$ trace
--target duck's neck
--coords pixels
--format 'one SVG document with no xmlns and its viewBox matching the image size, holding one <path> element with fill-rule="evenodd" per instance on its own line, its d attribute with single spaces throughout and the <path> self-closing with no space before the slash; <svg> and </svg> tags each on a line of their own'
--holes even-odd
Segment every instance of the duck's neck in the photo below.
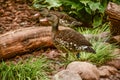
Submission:
<svg viewBox="0 0 120 80">
<path fill-rule="evenodd" d="M 57 16 L 56 16 L 54 20 L 53 21 L 52 28 L 52 32 L 55 33 L 59 30 L 58 25 L 59 27 L 59 20 Z"/>
</svg>

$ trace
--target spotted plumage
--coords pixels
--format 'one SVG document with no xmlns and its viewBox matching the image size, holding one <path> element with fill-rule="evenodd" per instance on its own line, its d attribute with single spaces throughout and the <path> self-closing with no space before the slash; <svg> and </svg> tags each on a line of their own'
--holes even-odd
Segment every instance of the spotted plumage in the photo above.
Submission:
<svg viewBox="0 0 120 80">
<path fill-rule="evenodd" d="M 87 41 L 83 35 L 78 32 L 76 32 L 76 31 L 72 29 L 68 29 L 60 30 L 58 28 L 59 20 L 57 16 L 53 14 L 49 14 L 47 17 L 47 19 L 51 21 L 52 23 L 52 38 L 53 42 L 56 47 L 64 52 L 64 51 L 68 50 L 75 53 L 79 53 L 80 51 L 84 51 L 92 53 L 95 53 L 94 49 L 90 48 L 92 47 L 92 44 L 88 41 Z"/>
<path fill-rule="evenodd" d="M 54 36 L 53 37 L 53 41 L 57 48 L 59 48 L 63 50 L 62 48 L 65 48 L 70 51 L 74 52 L 78 52 L 83 51 L 95 53 L 95 51 L 91 48 L 92 44 L 86 40 L 84 36 L 81 34 L 73 30 L 66 29 L 64 30 L 59 30 L 58 33 L 57 31 L 55 35 L 53 32 Z"/>
</svg>

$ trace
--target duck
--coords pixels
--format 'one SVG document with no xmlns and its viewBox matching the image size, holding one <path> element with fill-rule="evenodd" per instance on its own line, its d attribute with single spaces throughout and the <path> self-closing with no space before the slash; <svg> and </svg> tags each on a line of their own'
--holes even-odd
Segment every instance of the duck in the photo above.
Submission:
<svg viewBox="0 0 120 80">
<path fill-rule="evenodd" d="M 60 20 L 58 16 L 56 14 L 52 13 L 51 13 L 47 10 L 43 8 L 40 9 L 41 14 L 44 14 L 45 19 L 49 22 L 51 23 L 52 29 L 51 31 L 52 35 L 51 33 L 52 41 L 53 43 L 56 48 L 64 53 L 69 52 L 67 51 L 74 53 L 77 57 L 78 59 L 80 56 L 80 52 L 96 53 L 96 51 L 92 48 L 92 44 L 80 33 L 71 28 L 72 29 L 67 28 L 62 30 L 60 28 L 59 30 L 59 25 L 60 21 L 58 20 Z"/>
<path fill-rule="evenodd" d="M 46 20 L 47 18 L 49 22 L 50 21 L 52 25 L 52 31 L 51 29 L 52 35 L 52 39 L 53 43 L 57 49 L 62 50 L 60 51 L 65 52 L 69 51 L 75 53 L 75 54 L 77 57 L 78 59 L 80 56 L 79 52 L 80 53 L 82 51 L 90 53 L 96 53 L 96 51 L 92 48 L 92 44 L 80 33 L 72 29 L 69 29 L 59 30 L 59 18 L 54 14 L 49 14 L 46 16 Z"/>
</svg>

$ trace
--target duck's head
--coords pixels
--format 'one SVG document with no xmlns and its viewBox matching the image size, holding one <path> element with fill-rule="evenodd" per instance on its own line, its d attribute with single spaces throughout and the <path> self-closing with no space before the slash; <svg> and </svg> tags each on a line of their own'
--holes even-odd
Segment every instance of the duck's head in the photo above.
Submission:
<svg viewBox="0 0 120 80">
<path fill-rule="evenodd" d="M 48 15 L 49 14 L 49 10 L 46 8 L 40 8 L 39 10 L 41 15 L 44 17 Z"/>
<path fill-rule="evenodd" d="M 48 14 L 46 17 L 48 21 L 49 21 L 54 24 L 54 23 L 58 23 L 59 19 L 55 14 Z"/>
<path fill-rule="evenodd" d="M 44 8 L 42 8 L 38 11 L 40 11 L 41 15 L 45 17 L 45 20 L 49 21 L 51 23 L 52 27 L 52 32 L 54 32 L 58 31 L 59 19 L 55 14 L 50 13 L 48 9 Z"/>
<path fill-rule="evenodd" d="M 46 17 L 47 20 L 51 23 L 52 27 L 52 32 L 54 32 L 58 31 L 59 22 L 59 18 L 54 14 L 48 14 Z"/>
</svg>

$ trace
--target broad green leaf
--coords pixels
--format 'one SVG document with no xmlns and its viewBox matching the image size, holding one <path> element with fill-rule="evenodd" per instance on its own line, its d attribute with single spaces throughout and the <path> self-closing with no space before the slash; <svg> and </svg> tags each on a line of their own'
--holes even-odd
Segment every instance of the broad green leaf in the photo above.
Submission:
<svg viewBox="0 0 120 80">
<path fill-rule="evenodd" d="M 60 3 L 64 5 L 72 5 L 73 2 L 69 0 L 60 0 Z"/>
<path fill-rule="evenodd" d="M 33 7 L 37 9 L 38 9 L 42 7 L 47 7 L 47 5 L 35 4 L 33 4 Z"/>
<path fill-rule="evenodd" d="M 60 7 L 62 5 L 59 0 L 45 0 L 45 2 L 49 4 L 48 8 L 56 7 Z"/>
<path fill-rule="evenodd" d="M 88 4 L 91 10 L 94 11 L 98 9 L 99 9 L 100 5 L 100 2 L 94 2 L 90 1 Z"/>
<path fill-rule="evenodd" d="M 71 6 L 72 9 L 80 10 L 83 9 L 84 5 L 80 3 L 79 4 L 75 3 L 74 2 Z"/>
<path fill-rule="evenodd" d="M 32 3 L 38 3 L 43 2 L 43 0 L 33 0 Z"/>
<path fill-rule="evenodd" d="M 73 14 L 77 15 L 78 13 L 75 11 L 70 11 L 69 14 Z"/>
<path fill-rule="evenodd" d="M 69 6 L 67 5 L 72 6 L 68 8 L 75 9 L 77 10 L 75 11 L 78 11 L 84 8 L 84 4 L 78 1 L 79 0 L 73 0 L 75 1 L 71 0 L 60 0 L 60 2 L 64 5 L 65 5 Z"/>
<path fill-rule="evenodd" d="M 102 24 L 102 17 L 98 15 L 95 15 L 94 19 L 93 20 L 93 26 L 96 27 Z"/>
<path fill-rule="evenodd" d="M 100 13 L 104 14 L 106 7 L 102 6 L 103 5 L 100 5 L 99 10 Z"/>
<path fill-rule="evenodd" d="M 92 13 L 91 9 L 89 7 L 85 7 L 86 12 L 90 14 Z"/>
<path fill-rule="evenodd" d="M 90 1 L 91 0 L 85 0 L 87 1 L 84 0 L 79 2 L 83 3 L 86 7 L 87 5 Z"/>
<path fill-rule="evenodd" d="M 101 5 L 105 7 L 107 6 L 108 2 L 108 0 L 101 0 Z"/>
</svg>

